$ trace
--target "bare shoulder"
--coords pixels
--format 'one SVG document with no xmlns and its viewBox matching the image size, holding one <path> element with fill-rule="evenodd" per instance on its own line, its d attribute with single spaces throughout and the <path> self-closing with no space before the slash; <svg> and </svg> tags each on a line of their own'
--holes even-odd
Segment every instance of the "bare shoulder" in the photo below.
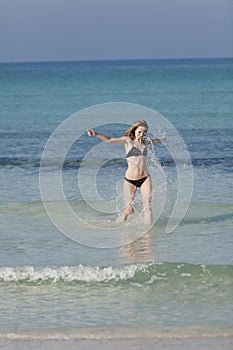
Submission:
<svg viewBox="0 0 233 350">
<path fill-rule="evenodd" d="M 133 147 L 133 141 L 130 137 L 126 136 L 124 136 L 124 144 L 126 151 L 132 147 Z"/>
<path fill-rule="evenodd" d="M 124 143 L 130 145 L 134 142 L 133 141 L 129 136 L 123 136 L 124 139 Z"/>
<path fill-rule="evenodd" d="M 119 138 L 119 141 L 123 144 L 129 144 L 129 143 L 131 139 L 127 136 L 123 136 Z"/>
</svg>

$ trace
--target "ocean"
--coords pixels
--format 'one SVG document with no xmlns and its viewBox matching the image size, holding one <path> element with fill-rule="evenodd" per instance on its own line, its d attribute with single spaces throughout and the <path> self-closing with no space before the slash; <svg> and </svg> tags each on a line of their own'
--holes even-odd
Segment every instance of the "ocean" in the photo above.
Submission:
<svg viewBox="0 0 233 350">
<path fill-rule="evenodd" d="M 0 63 L 0 186 L 0 339 L 3 343 L 10 340 L 77 339 L 110 339 L 134 337 L 199 337 L 233 336 L 233 267 L 233 224 L 233 59 L 186 59 L 180 60 L 149 60 L 19 63 Z M 65 195 L 73 211 L 81 215 L 74 239 L 59 229 L 49 217 L 43 204 L 40 187 L 41 158 L 49 138 L 55 130 L 71 116 L 76 115 L 76 129 L 64 136 L 69 139 L 87 123 L 87 113 L 92 128 L 99 123 L 98 131 L 117 137 L 122 134 L 132 118 L 137 119 L 142 116 L 144 109 L 158 112 L 174 127 L 190 156 L 193 173 L 193 188 L 187 212 L 175 230 L 167 234 L 165 227 L 171 213 L 167 210 L 147 232 L 136 221 L 137 233 L 135 237 L 135 222 L 127 224 L 127 237 L 120 235 L 121 225 L 114 231 L 116 216 L 111 210 L 95 210 L 96 198 L 111 207 L 117 202 L 116 183 L 121 187 L 126 166 L 121 145 L 99 149 L 101 143 L 83 133 L 67 152 L 62 168 Z M 173 205 L 177 186 L 177 166 L 164 145 L 151 149 L 151 169 L 157 167 L 154 201 L 156 207 L 165 198 L 168 207 Z M 45 165 L 45 170 L 55 183 L 58 167 L 57 162 Z M 165 129 L 158 124 L 152 125 L 153 117 L 150 122 L 151 134 L 159 136 Z M 124 113 L 124 106 L 139 108 L 140 113 L 127 119 L 130 113 Z M 64 214 L 63 222 L 64 232 L 70 224 Z M 102 123 L 101 108 L 109 107 Z M 84 189 L 85 195 L 78 186 L 78 175 Z M 67 144 L 59 138 L 61 149 Z M 96 175 L 94 187 L 92 187 L 93 171 Z M 91 227 L 82 226 L 82 221 L 90 223 Z M 106 120 L 111 127 L 106 128 Z"/>
</svg>

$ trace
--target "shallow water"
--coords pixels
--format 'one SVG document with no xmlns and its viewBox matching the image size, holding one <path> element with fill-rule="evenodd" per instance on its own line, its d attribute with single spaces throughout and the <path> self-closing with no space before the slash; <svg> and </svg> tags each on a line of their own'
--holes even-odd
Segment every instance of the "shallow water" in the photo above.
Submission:
<svg viewBox="0 0 233 350">
<path fill-rule="evenodd" d="M 82 329 L 91 333 L 93 329 L 131 327 L 135 331 L 162 328 L 179 329 L 178 333 L 187 327 L 206 327 L 217 334 L 217 330 L 232 329 L 232 219 L 233 215 L 232 190 L 233 151 L 232 144 L 233 129 L 232 124 L 233 60 L 173 60 L 167 61 L 147 61 L 62 63 L 0 64 L 1 139 L 0 178 L 1 187 L 0 210 L 0 310 L 1 314 L 0 327 L 1 334 L 24 332 L 31 335 L 33 331 L 67 333 L 71 328 L 75 334 Z M 50 222 L 42 203 L 39 188 L 39 171 L 41 155 L 48 138 L 55 128 L 72 113 L 94 104 L 112 101 L 120 101 L 141 104 L 159 111 L 175 126 L 183 139 L 191 156 L 194 174 L 194 185 L 191 203 L 187 214 L 177 229 L 172 234 L 166 234 L 165 229 L 177 179 L 175 165 L 164 146 L 156 147 L 156 157 L 166 175 L 167 202 L 163 214 L 149 232 L 135 241 L 129 238 L 135 233 L 130 225 L 127 239 L 113 237 L 118 246 L 107 249 L 99 249 L 78 244 L 65 236 Z M 116 215 L 93 214 L 86 206 L 77 187 L 77 176 L 82 159 L 77 156 L 75 144 L 67 156 L 63 168 L 64 191 L 73 210 L 104 230 L 116 220 Z M 99 171 L 96 182 L 100 195 L 111 203 L 116 201 L 116 183 L 123 180 L 125 164 L 123 157 L 112 162 L 111 154 L 116 152 L 112 149 L 102 155 L 105 164 Z M 86 241 L 98 246 L 102 232 L 100 228 L 99 236 L 81 232 Z M 81 141 L 84 156 L 94 142 L 84 135 Z M 86 164 L 88 173 L 95 169 L 96 159 L 89 157 Z M 155 204 L 163 188 L 155 184 Z M 159 134 L 162 130 L 152 127 L 151 131 Z"/>
</svg>

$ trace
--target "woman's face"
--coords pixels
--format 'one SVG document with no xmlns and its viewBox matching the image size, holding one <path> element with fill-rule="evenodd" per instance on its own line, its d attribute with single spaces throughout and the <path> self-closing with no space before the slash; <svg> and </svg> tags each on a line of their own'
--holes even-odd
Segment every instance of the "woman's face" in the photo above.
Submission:
<svg viewBox="0 0 233 350">
<path fill-rule="evenodd" d="M 135 131 L 135 139 L 140 140 L 142 140 L 146 134 L 147 133 L 147 129 L 145 127 L 141 126 L 139 126 Z"/>
</svg>

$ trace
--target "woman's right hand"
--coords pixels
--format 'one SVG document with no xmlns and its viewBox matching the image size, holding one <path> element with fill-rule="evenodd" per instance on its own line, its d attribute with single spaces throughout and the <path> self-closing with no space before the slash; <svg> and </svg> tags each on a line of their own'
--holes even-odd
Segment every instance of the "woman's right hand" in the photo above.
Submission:
<svg viewBox="0 0 233 350">
<path fill-rule="evenodd" d="M 96 136 L 96 134 L 94 130 L 90 129 L 88 129 L 87 132 L 88 136 Z"/>
</svg>

